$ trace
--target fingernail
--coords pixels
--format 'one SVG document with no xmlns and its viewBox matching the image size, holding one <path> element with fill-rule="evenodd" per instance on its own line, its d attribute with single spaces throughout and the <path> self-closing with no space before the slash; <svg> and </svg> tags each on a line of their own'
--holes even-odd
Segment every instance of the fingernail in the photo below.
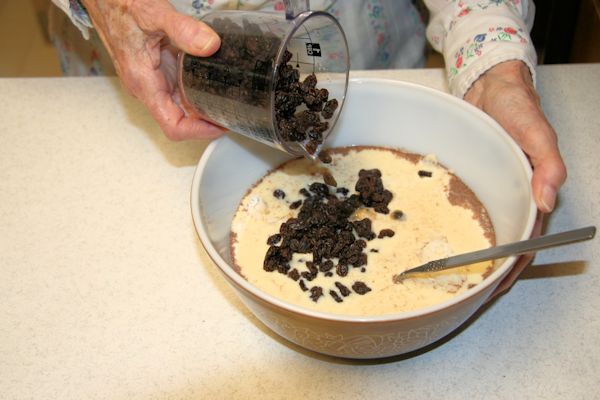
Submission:
<svg viewBox="0 0 600 400">
<path fill-rule="evenodd" d="M 195 39 L 194 43 L 195 47 L 204 52 L 214 47 L 215 42 L 219 40 L 218 36 L 211 32 L 210 34 L 202 35 L 198 35 Z"/>
<path fill-rule="evenodd" d="M 210 26 L 204 24 L 200 24 L 200 32 L 196 36 L 194 40 L 194 45 L 198 50 L 202 51 L 206 51 L 214 47 L 216 41 L 220 40 L 218 35 L 212 30 Z"/>
<path fill-rule="evenodd" d="M 541 201 L 543 209 L 542 211 L 546 212 L 550 212 L 554 209 L 556 196 L 556 192 L 553 188 L 549 186 L 545 186 L 542 190 L 541 197 Z"/>
</svg>

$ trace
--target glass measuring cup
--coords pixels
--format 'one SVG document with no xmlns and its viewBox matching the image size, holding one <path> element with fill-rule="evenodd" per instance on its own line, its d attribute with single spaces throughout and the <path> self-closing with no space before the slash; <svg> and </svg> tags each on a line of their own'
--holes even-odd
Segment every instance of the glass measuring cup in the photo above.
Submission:
<svg viewBox="0 0 600 400">
<path fill-rule="evenodd" d="M 338 118 L 346 95 L 349 69 L 349 55 L 345 34 L 336 19 L 328 13 L 316 11 L 304 11 L 296 15 L 262 12 L 221 11 L 208 14 L 201 19 L 221 36 L 221 48 L 211 57 L 197 57 L 184 53 L 179 53 L 178 76 L 183 105 L 187 112 L 291 154 L 315 158 Z"/>
</svg>

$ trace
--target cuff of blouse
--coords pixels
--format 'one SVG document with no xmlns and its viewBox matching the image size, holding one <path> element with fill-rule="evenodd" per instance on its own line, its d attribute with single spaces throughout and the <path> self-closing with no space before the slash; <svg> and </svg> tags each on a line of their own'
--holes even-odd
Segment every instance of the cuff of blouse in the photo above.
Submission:
<svg viewBox="0 0 600 400">
<path fill-rule="evenodd" d="M 499 63 L 512 60 L 519 60 L 525 63 L 529 69 L 535 86 L 536 80 L 536 72 L 537 54 L 527 31 L 521 27 L 509 24 L 501 26 L 491 27 L 484 32 L 468 38 L 466 42 L 454 44 L 453 48 L 444 49 L 447 76 L 451 93 L 459 98 L 463 98 L 467 91 L 478 78 L 488 70 Z"/>
<path fill-rule="evenodd" d="M 87 11 L 85 7 L 80 0 L 68 0 L 69 2 L 70 17 L 72 21 L 80 30 L 85 39 L 89 39 L 89 29 L 94 27 Z"/>
<path fill-rule="evenodd" d="M 493 67 L 499 64 L 507 61 L 518 60 L 523 62 L 528 68 L 531 74 L 533 85 L 536 86 L 536 58 L 535 53 L 532 55 L 530 50 L 526 48 L 517 48 L 510 51 L 503 51 L 493 55 L 491 54 L 484 58 L 484 57 L 472 61 L 470 66 L 464 70 L 461 74 L 451 77 L 452 73 L 451 68 L 447 69 L 449 76 L 449 88 L 452 94 L 462 99 L 475 81 L 476 81 L 486 72 Z"/>
</svg>

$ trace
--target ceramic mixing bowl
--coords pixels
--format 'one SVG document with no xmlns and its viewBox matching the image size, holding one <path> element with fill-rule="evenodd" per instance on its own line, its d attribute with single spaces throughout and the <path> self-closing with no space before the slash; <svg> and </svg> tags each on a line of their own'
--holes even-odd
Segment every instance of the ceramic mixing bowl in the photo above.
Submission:
<svg viewBox="0 0 600 400">
<path fill-rule="evenodd" d="M 452 332 L 476 312 L 515 263 L 516 256 L 495 261 L 497 269 L 481 283 L 448 301 L 415 311 L 377 316 L 348 316 L 312 311 L 271 296 L 251 285 L 234 270 L 230 254 L 230 225 L 239 202 L 250 187 L 271 169 L 291 157 L 286 154 L 236 134 L 230 134 L 211 143 L 201 157 L 193 179 L 191 198 L 192 216 L 198 235 L 208 254 L 251 311 L 267 326 L 283 337 L 303 347 L 320 353 L 347 358 L 379 358 L 407 353 L 431 344 Z M 529 238 L 537 215 L 530 188 L 531 170 L 528 161 L 518 146 L 499 125 L 484 113 L 463 101 L 442 92 L 418 85 L 381 79 L 360 79 L 350 81 L 347 100 L 335 129 L 328 139 L 328 146 L 371 145 L 393 147 L 420 154 L 435 154 L 440 162 L 458 175 L 475 193 L 487 209 L 493 223 L 498 245 Z"/>
</svg>

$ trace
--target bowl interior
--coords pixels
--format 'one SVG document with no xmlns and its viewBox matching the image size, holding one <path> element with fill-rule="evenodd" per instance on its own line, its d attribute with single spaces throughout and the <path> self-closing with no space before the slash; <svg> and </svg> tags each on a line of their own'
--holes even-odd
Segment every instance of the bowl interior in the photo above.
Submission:
<svg viewBox="0 0 600 400">
<path fill-rule="evenodd" d="M 499 125 L 484 113 L 463 101 L 444 93 L 418 85 L 381 79 L 350 80 L 347 98 L 339 120 L 327 143 L 329 147 L 356 145 L 377 145 L 398 148 L 421 154 L 435 154 L 441 163 L 456 173 L 476 194 L 489 212 L 496 233 L 497 243 L 501 244 L 528 238 L 531 234 L 536 212 L 530 189 L 531 170 L 528 161 L 517 145 Z M 291 157 L 286 154 L 239 135 L 231 134 L 212 142 L 199 161 L 192 188 L 192 212 L 199 235 L 209 254 L 232 279 L 242 279 L 228 266 L 231 262 L 229 251 L 230 225 L 239 202 L 249 188 L 269 170 Z M 510 267 L 513 258 L 498 261 L 499 269 L 487 279 L 495 280 Z"/>
</svg>

